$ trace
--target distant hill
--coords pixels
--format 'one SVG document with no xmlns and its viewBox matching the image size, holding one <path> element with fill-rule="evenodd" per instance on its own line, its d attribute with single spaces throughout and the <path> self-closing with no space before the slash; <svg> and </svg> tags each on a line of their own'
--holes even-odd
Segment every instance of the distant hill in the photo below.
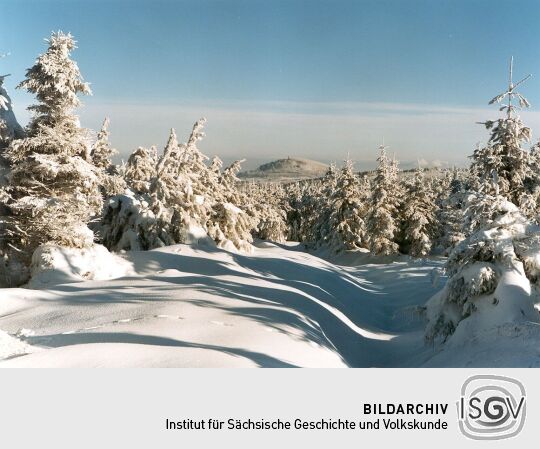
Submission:
<svg viewBox="0 0 540 449">
<path fill-rule="evenodd" d="M 261 165 L 256 169 L 242 172 L 238 175 L 241 179 L 248 180 L 273 181 L 287 181 L 314 178 L 323 176 L 328 168 L 328 165 L 320 162 L 307 159 L 295 158 L 281 159 Z"/>
</svg>

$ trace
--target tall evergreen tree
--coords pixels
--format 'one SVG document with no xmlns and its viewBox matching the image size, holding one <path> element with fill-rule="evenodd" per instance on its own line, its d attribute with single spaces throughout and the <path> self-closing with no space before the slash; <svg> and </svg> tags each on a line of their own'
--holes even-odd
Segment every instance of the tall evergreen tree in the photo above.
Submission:
<svg viewBox="0 0 540 449">
<path fill-rule="evenodd" d="M 338 177 L 334 192 L 331 197 L 333 207 L 329 219 L 329 235 L 328 244 L 336 251 L 349 250 L 365 246 L 366 229 L 364 220 L 366 213 L 366 204 L 362 203 L 360 199 L 359 180 L 354 171 L 353 162 L 348 158 Z"/>
<path fill-rule="evenodd" d="M 398 214 L 397 201 L 395 194 L 396 171 L 393 165 L 386 155 L 386 147 L 383 145 L 379 146 L 380 154 L 377 160 L 378 164 L 374 180 L 367 222 L 367 228 L 369 243 L 369 249 L 373 254 L 384 255 L 390 255 L 398 252 L 398 246 L 395 239 L 398 229 L 396 218 Z"/>
<path fill-rule="evenodd" d="M 441 192 L 441 196 L 439 200 L 437 214 L 440 232 L 439 232 L 438 245 L 446 256 L 460 242 L 465 238 L 463 227 L 464 217 L 464 209 L 466 197 L 465 180 L 461 178 L 460 172 L 455 167 L 452 171 L 452 176 L 447 192 Z"/>
<path fill-rule="evenodd" d="M 490 120 L 483 123 L 490 132 L 490 137 L 487 145 L 476 149 L 472 156 L 471 170 L 478 178 L 480 189 L 484 195 L 497 195 L 493 181 L 494 176 L 496 176 L 498 193 L 519 206 L 526 200 L 526 185 L 532 176 L 528 151 L 522 145 L 529 142 L 531 137 L 531 130 L 525 126 L 516 112 L 519 109 L 530 106 L 529 102 L 515 89 L 531 76 L 529 75 L 514 85 L 512 78 L 512 67 L 513 61 L 510 61 L 510 68 L 509 85 L 506 91 L 492 99 L 489 104 L 500 103 L 506 100 L 507 102 L 500 107 L 500 111 L 505 112 L 505 116 L 496 120 Z"/>
<path fill-rule="evenodd" d="M 312 183 L 305 189 L 305 194 L 302 201 L 303 210 L 302 215 L 302 232 L 306 242 L 310 242 L 318 246 L 327 244 L 331 236 L 331 231 L 329 225 L 330 221 L 330 217 L 334 209 L 332 198 L 336 189 L 338 178 L 338 171 L 334 163 L 331 163 L 321 181 Z"/>
<path fill-rule="evenodd" d="M 76 247 L 83 247 L 93 243 L 93 234 L 86 225 L 90 219 L 101 211 L 102 200 L 99 188 L 99 169 L 92 164 L 88 131 L 82 128 L 73 110 L 81 104 L 77 94 L 90 94 L 90 88 L 82 79 L 78 66 L 70 57 L 70 53 L 75 47 L 75 42 L 70 34 L 56 32 L 49 37 L 47 50 L 26 73 L 26 78 L 18 87 L 23 88 L 36 96 L 38 103 L 29 107 L 33 115 L 24 138 L 12 141 L 4 154 L 11 166 L 2 201 L 10 212 L 6 220 L 8 231 L 6 236 L 10 246 L 29 256 L 38 245 L 47 242 Z"/>
<path fill-rule="evenodd" d="M 435 223 L 435 205 L 423 169 L 419 167 L 416 171 L 412 182 L 407 191 L 406 199 L 404 205 L 404 218 L 405 224 L 404 228 L 405 238 L 409 246 L 409 254 L 414 257 L 423 257 L 430 253 L 433 242 Z"/>
</svg>

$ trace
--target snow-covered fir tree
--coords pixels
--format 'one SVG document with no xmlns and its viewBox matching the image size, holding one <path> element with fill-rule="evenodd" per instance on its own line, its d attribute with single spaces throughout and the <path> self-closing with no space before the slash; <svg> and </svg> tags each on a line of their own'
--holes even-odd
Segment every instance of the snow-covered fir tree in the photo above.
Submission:
<svg viewBox="0 0 540 449">
<path fill-rule="evenodd" d="M 14 113 L 11 99 L 4 86 L 5 77 L 11 76 L 8 74 L 4 75 L 0 75 L 0 186 L 6 183 L 4 177 L 8 169 L 8 163 L 3 154 L 13 139 L 19 139 L 24 137 L 24 131 L 17 121 Z M 1 60 L 5 55 L 0 55 Z M 2 215 L 1 208 L 0 204 L 0 215 Z"/>
<path fill-rule="evenodd" d="M 396 235 L 398 231 L 398 225 L 396 222 L 398 215 L 398 201 L 395 194 L 397 177 L 395 165 L 389 160 L 386 154 L 386 147 L 382 145 L 379 148 L 380 154 L 377 160 L 378 164 L 373 184 L 367 221 L 367 231 L 369 242 L 369 249 L 373 254 L 382 255 L 390 255 L 398 252 L 398 246 L 395 240 Z"/>
<path fill-rule="evenodd" d="M 498 178 L 497 185 L 500 194 L 518 206 L 528 201 L 527 195 L 532 193 L 526 189 L 532 175 L 528 151 L 522 146 L 531 139 L 531 129 L 525 126 L 516 111 L 523 107 L 530 107 L 529 103 L 516 89 L 521 83 L 527 79 L 530 75 L 514 85 L 512 78 L 512 62 L 511 60 L 509 83 L 507 90 L 491 100 L 490 104 L 505 102 L 499 109 L 505 113 L 504 117 L 494 120 L 489 120 L 484 123 L 485 127 L 490 131 L 490 137 L 487 145 L 476 149 L 472 156 L 471 170 L 478 178 L 479 190 L 488 195 L 495 195 L 491 179 L 495 174 Z"/>
<path fill-rule="evenodd" d="M 459 332 L 458 340 L 465 344 L 476 334 L 483 332 L 486 328 L 490 328 L 523 322 L 539 322 L 539 316 L 534 307 L 531 282 L 536 282 L 540 271 L 537 255 L 540 248 L 539 228 L 527 221 L 517 207 L 502 196 L 483 195 L 480 199 L 467 208 L 466 214 L 473 216 L 474 225 L 472 234 L 456 246 L 451 253 L 446 265 L 446 270 L 449 278 L 444 288 L 429 300 L 426 311 L 428 320 L 425 337 L 428 342 L 444 341 L 454 333 Z M 482 214 L 473 208 L 482 208 Z"/>
<path fill-rule="evenodd" d="M 287 240 L 294 241 L 302 241 L 301 232 L 302 216 L 300 212 L 303 193 L 303 189 L 300 181 L 287 184 L 284 188 L 285 192 L 286 204 L 283 208 L 286 212 Z"/>
<path fill-rule="evenodd" d="M 24 137 L 24 131 L 17 121 L 14 112 L 13 112 L 11 99 L 3 86 L 5 78 L 10 75 L 0 75 L 0 164 L 7 165 L 7 162 L 2 160 L 3 153 L 13 139 L 19 139 Z"/>
<path fill-rule="evenodd" d="M 360 195 L 359 180 L 354 172 L 353 162 L 348 158 L 337 179 L 335 189 L 331 198 L 332 208 L 328 222 L 329 232 L 328 243 L 333 250 L 338 252 L 344 250 L 354 249 L 365 246 L 366 230 L 364 219 L 366 215 L 366 204 L 360 200 Z"/>
<path fill-rule="evenodd" d="M 464 207 L 467 195 L 466 190 L 466 182 L 459 170 L 454 168 L 451 173 L 451 180 L 448 184 L 447 191 L 446 189 L 439 192 L 439 197 L 437 201 L 438 207 L 436 212 L 439 228 L 437 245 L 444 255 L 448 255 L 455 246 L 465 238 L 463 225 L 464 219 Z"/>
<path fill-rule="evenodd" d="M 404 225 L 404 236 L 408 245 L 408 251 L 411 256 L 416 257 L 423 257 L 429 254 L 432 248 L 435 231 L 435 205 L 433 200 L 432 193 L 429 189 L 430 185 L 427 181 L 423 169 L 419 167 L 415 172 L 414 177 L 407 191 L 403 209 Z"/>
<path fill-rule="evenodd" d="M 529 170 L 530 176 L 524 181 L 524 192 L 520 200 L 520 208 L 526 216 L 530 219 L 540 223 L 540 219 L 539 215 L 540 209 L 540 141 L 537 141 L 531 148 L 529 154 Z"/>
<path fill-rule="evenodd" d="M 303 220 L 302 232 L 306 242 L 310 242 L 316 246 L 326 245 L 331 235 L 330 220 L 334 207 L 332 199 L 338 182 L 338 171 L 334 163 L 331 163 L 321 182 L 314 182 L 306 192 L 302 202 L 304 211 L 302 212 Z"/>
<path fill-rule="evenodd" d="M 142 147 L 138 147 L 129 157 L 124 172 L 125 180 L 128 186 L 136 193 L 147 193 L 149 192 L 151 180 L 156 176 L 156 165 L 157 163 L 155 151 L 153 149 L 149 149 Z"/>
<path fill-rule="evenodd" d="M 240 185 L 241 190 L 246 196 L 250 204 L 244 207 L 248 215 L 252 215 L 257 222 L 256 227 L 253 232 L 254 237 L 275 242 L 282 243 L 286 241 L 288 233 L 287 222 L 288 203 L 285 199 L 285 192 L 281 184 L 268 182 L 264 183 L 246 182 Z"/>
<path fill-rule="evenodd" d="M 101 189 L 105 198 L 124 192 L 126 188 L 126 183 L 123 177 L 118 172 L 117 168 L 112 161 L 112 157 L 119 152 L 111 146 L 109 139 L 109 133 L 108 129 L 110 121 L 107 117 L 103 123 L 100 131 L 98 132 L 96 140 L 91 149 L 91 156 L 93 164 L 99 169 L 101 178 Z"/>
<path fill-rule="evenodd" d="M 109 140 L 109 133 L 108 128 L 110 123 L 109 118 L 105 118 L 94 145 L 92 146 L 91 155 L 94 165 L 105 170 L 109 170 L 112 165 L 112 157 L 119 152 L 115 149 L 111 147 Z"/>
<path fill-rule="evenodd" d="M 94 237 L 87 225 L 91 218 L 101 212 L 102 202 L 99 186 L 99 170 L 92 162 L 90 154 L 91 147 L 87 130 L 82 128 L 73 110 L 81 104 L 77 94 L 90 94 L 90 88 L 83 80 L 77 65 L 70 57 L 70 53 L 75 47 L 75 41 L 70 34 L 55 31 L 48 40 L 48 48 L 27 71 L 25 80 L 18 86 L 35 95 L 38 103 L 28 108 L 33 114 L 24 138 L 13 140 L 4 153 L 10 165 L 10 171 L 7 176 L 8 184 L 3 190 L 2 201 L 9 213 L 4 220 L 7 228 L 6 239 L 14 252 L 28 259 L 36 247 L 46 242 L 75 247 L 84 247 L 92 244 Z"/>
<path fill-rule="evenodd" d="M 9 75 L 2 75 L 0 78 L 0 287 L 7 286 L 17 285 L 21 283 L 26 279 L 27 269 L 20 260 L 16 260 L 9 255 L 14 251 L 10 246 L 8 235 L 9 228 L 8 221 L 5 217 L 9 214 L 9 210 L 5 205 L 8 200 L 7 192 L 1 188 L 7 184 L 6 176 L 9 171 L 9 163 L 5 156 L 5 151 L 14 139 L 19 139 L 24 137 L 24 131 L 17 121 L 13 112 L 11 99 L 3 85 L 5 78 Z"/>
<path fill-rule="evenodd" d="M 247 252 L 252 252 L 252 233 L 256 228 L 258 221 L 255 209 L 250 215 L 246 211 L 248 208 L 248 201 L 246 196 L 238 189 L 237 184 L 239 180 L 236 175 L 240 171 L 243 160 L 239 160 L 233 162 L 230 166 L 225 169 L 220 179 L 221 189 L 221 194 L 216 197 L 207 224 L 209 236 L 221 247 L 226 248 L 232 244 L 234 248 Z"/>
</svg>

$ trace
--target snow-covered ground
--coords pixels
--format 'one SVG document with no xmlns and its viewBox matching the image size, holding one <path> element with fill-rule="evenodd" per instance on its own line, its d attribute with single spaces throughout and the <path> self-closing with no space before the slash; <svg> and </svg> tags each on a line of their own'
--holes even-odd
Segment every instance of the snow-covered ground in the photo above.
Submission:
<svg viewBox="0 0 540 449">
<path fill-rule="evenodd" d="M 536 325 L 499 329 L 464 346 L 447 344 L 445 348 L 426 346 L 423 340 L 424 323 L 415 306 L 424 304 L 441 286 L 433 287 L 430 274 L 433 268 L 442 265 L 440 260 L 423 261 L 406 259 L 376 264 L 345 258 L 337 265 L 304 251 L 296 244 L 278 245 L 260 242 L 252 255 L 236 254 L 210 246 L 195 247 L 178 245 L 159 250 L 125 253 L 124 277 L 106 280 L 92 280 L 66 283 L 66 276 L 40 275 L 39 289 L 0 289 L 0 367 L 275 367 L 521 366 L 540 365 L 540 332 Z"/>
</svg>

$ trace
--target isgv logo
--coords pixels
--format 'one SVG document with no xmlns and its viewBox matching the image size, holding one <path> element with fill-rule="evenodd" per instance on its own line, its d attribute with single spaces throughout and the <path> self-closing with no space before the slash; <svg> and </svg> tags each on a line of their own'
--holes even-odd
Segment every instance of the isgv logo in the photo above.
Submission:
<svg viewBox="0 0 540 449">
<path fill-rule="evenodd" d="M 495 375 L 475 375 L 466 380 L 461 389 L 461 397 L 457 404 L 459 425 L 460 430 L 466 437 L 477 440 L 499 440 L 514 437 L 523 429 L 526 415 L 526 392 L 522 383 L 512 378 Z"/>
</svg>

